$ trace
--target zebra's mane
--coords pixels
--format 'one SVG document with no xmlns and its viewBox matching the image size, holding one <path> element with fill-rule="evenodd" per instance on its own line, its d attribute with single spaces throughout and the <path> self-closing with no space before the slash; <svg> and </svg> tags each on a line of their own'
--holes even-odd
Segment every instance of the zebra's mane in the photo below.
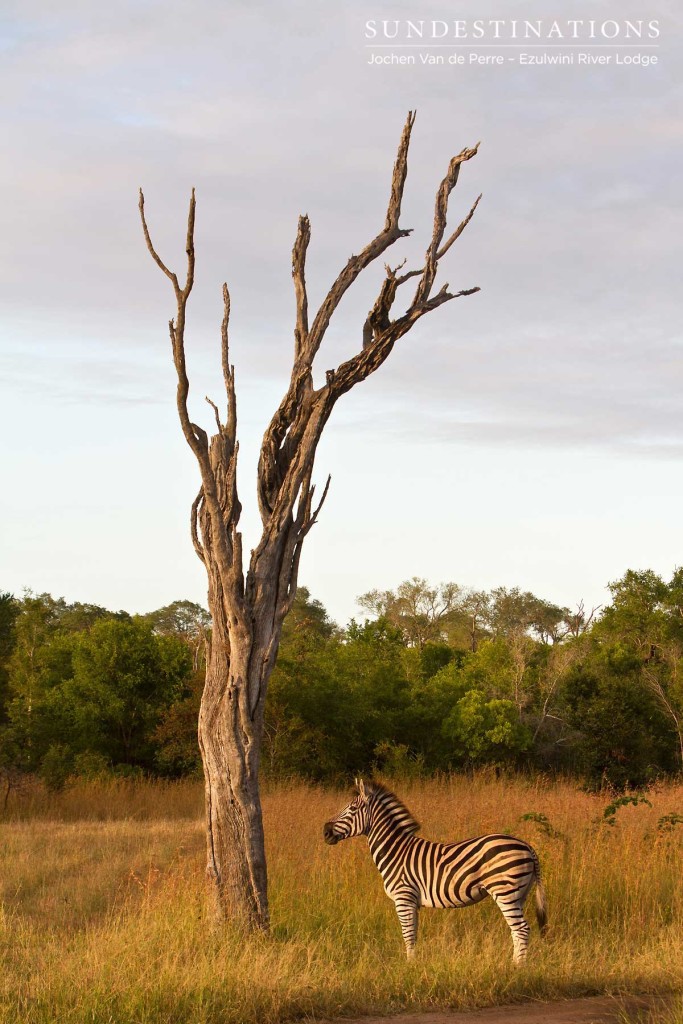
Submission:
<svg viewBox="0 0 683 1024">
<path fill-rule="evenodd" d="M 365 784 L 365 788 L 375 799 L 389 819 L 396 830 L 406 834 L 413 834 L 419 831 L 421 827 L 419 823 L 400 799 L 384 785 L 378 782 L 373 781 Z"/>
</svg>

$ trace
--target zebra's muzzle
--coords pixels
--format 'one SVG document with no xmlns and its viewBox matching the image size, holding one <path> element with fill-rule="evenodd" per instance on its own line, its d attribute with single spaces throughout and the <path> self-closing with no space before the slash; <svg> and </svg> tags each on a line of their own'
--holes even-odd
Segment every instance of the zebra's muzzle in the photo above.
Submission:
<svg viewBox="0 0 683 1024">
<path fill-rule="evenodd" d="M 333 824 L 329 822 L 324 824 L 323 833 L 325 842 L 329 845 L 334 845 L 339 842 L 339 837 L 335 834 Z"/>
</svg>

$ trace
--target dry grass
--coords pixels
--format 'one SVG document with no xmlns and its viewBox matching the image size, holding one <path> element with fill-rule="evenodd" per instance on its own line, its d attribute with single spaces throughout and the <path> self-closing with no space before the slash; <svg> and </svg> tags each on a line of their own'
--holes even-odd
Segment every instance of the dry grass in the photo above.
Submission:
<svg viewBox="0 0 683 1024">
<path fill-rule="evenodd" d="M 593 826 L 608 800 L 582 793 L 572 785 L 484 777 L 397 786 L 431 838 L 456 839 L 491 830 L 510 830 L 532 841 L 541 856 L 549 897 L 551 936 L 542 943 L 534 929 L 529 963 L 521 969 L 512 965 L 509 932 L 497 909 L 488 903 L 463 911 L 423 911 L 416 961 L 405 963 L 399 927 L 362 838 L 330 849 L 321 842 L 321 824 L 344 804 L 345 795 L 298 785 L 273 787 L 264 796 L 271 884 L 272 935 L 243 942 L 236 935 L 213 933 L 204 908 L 201 784 L 156 785 L 90 783 L 54 798 L 35 793 L 28 804 L 9 808 L 13 819 L 1 826 L 2 846 L 0 941 L 5 966 L 0 982 L 0 1022 L 17 1023 L 165 1024 L 197 1022 L 243 1024 L 437 1006 L 468 1006 L 604 992 L 683 991 L 683 886 L 681 878 L 683 826 L 664 837 L 655 828 L 661 815 L 683 811 L 683 787 L 663 787 L 648 794 L 653 806 L 620 808 L 615 828 Z M 539 823 L 518 820 L 528 811 L 546 815 L 560 836 L 550 837 Z"/>
<path fill-rule="evenodd" d="M 27 783 L 19 790 L 12 791 L 2 821 L 47 821 L 66 822 L 132 820 L 140 821 L 155 820 L 198 819 L 203 809 L 203 783 L 198 781 L 143 781 L 114 777 L 94 780 L 76 780 L 61 792 L 51 792 L 36 781 Z"/>
</svg>

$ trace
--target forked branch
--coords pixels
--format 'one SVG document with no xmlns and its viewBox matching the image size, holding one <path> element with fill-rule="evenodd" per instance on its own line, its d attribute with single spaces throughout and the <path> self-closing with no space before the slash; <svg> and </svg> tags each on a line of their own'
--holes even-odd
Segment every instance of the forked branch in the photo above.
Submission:
<svg viewBox="0 0 683 1024">
<path fill-rule="evenodd" d="M 409 234 L 412 229 L 401 229 L 399 222 L 407 174 L 408 151 L 416 113 L 410 112 L 405 122 L 394 165 L 384 227 L 359 254 L 351 257 L 335 279 L 309 327 L 308 322 L 308 300 L 305 281 L 305 261 L 310 239 L 310 224 L 307 216 L 300 217 L 292 255 L 292 270 L 296 300 L 295 355 L 290 384 L 264 435 L 259 462 L 259 506 L 264 527 L 292 511 L 308 470 L 312 464 L 320 435 L 337 399 L 376 370 L 387 358 L 396 342 L 425 314 L 454 298 L 474 294 L 479 287 L 467 288 L 451 293 L 445 284 L 435 296 L 431 294 L 439 263 L 472 219 L 481 197 L 477 198 L 467 215 L 444 243 L 449 198 L 458 180 L 461 166 L 477 154 L 478 146 L 464 149 L 450 161 L 447 172 L 437 191 L 432 232 L 423 267 L 398 276 L 397 271 L 385 265 L 386 275 L 376 300 L 364 323 L 361 351 L 335 369 L 327 371 L 325 387 L 313 392 L 312 366 L 332 316 L 345 293 L 362 271 L 400 238 Z M 412 302 L 401 316 L 392 321 L 391 312 L 399 286 L 412 277 L 420 279 Z"/>
<path fill-rule="evenodd" d="M 236 489 L 236 405 L 233 367 L 229 364 L 228 329 L 230 302 L 227 286 L 223 287 L 224 312 L 221 330 L 222 365 L 227 398 L 226 424 L 222 424 L 217 406 L 207 398 L 214 412 L 217 433 L 210 443 L 207 433 L 190 419 L 188 407 L 189 385 L 185 355 L 185 331 L 187 303 L 194 285 L 195 265 L 194 235 L 196 206 L 195 191 L 191 192 L 186 233 L 186 274 L 184 286 L 180 286 L 177 274 L 169 269 L 159 255 L 152 241 L 146 218 L 144 194 L 139 190 L 139 209 L 145 242 L 153 260 L 172 283 L 176 302 L 176 316 L 168 324 L 177 379 L 176 405 L 183 433 L 198 462 L 203 484 L 191 508 L 190 525 L 193 545 L 199 558 L 207 565 L 207 535 L 200 539 L 200 526 L 205 512 L 212 527 L 201 532 L 210 535 L 212 547 L 211 556 L 223 578 L 223 590 L 228 597 L 240 594 L 242 583 L 241 549 L 235 528 L 241 511 Z"/>
<path fill-rule="evenodd" d="M 415 121 L 415 112 L 409 112 L 401 137 L 393 170 L 390 196 L 386 213 L 384 229 L 357 255 L 351 256 L 348 261 L 331 286 L 317 313 L 310 331 L 307 354 L 307 360 L 311 363 L 320 346 L 332 316 L 346 292 L 365 268 L 379 257 L 397 240 L 410 234 L 413 229 L 400 229 L 399 220 L 407 172 L 407 161 L 412 129 Z"/>
<path fill-rule="evenodd" d="M 159 256 L 152 242 L 146 219 L 144 193 L 139 189 L 139 208 L 143 231 L 148 250 L 155 262 L 172 283 L 176 300 L 176 317 L 169 322 L 169 332 L 171 340 L 174 363 L 178 379 L 177 396 L 177 408 L 183 432 L 189 445 L 200 462 L 206 457 L 208 445 L 206 437 L 190 421 L 187 405 L 189 390 L 189 382 L 186 370 L 184 346 L 184 333 L 187 303 L 194 283 L 195 256 L 194 251 L 195 191 L 192 190 L 188 215 L 186 243 L 187 268 L 185 285 L 181 288 L 176 274 L 169 269 Z"/>
</svg>

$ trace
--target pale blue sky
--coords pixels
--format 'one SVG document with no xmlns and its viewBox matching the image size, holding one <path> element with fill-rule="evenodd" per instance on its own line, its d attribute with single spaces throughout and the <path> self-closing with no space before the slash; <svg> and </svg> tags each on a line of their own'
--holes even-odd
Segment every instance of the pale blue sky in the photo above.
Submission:
<svg viewBox="0 0 683 1024">
<path fill-rule="evenodd" d="M 451 205 L 455 222 L 484 191 L 478 215 L 444 262 L 444 278 L 457 288 L 481 285 L 481 294 L 449 304 L 420 323 L 375 377 L 340 402 L 316 461 L 319 481 L 332 472 L 331 494 L 305 551 L 300 578 L 340 621 L 356 613 L 355 596 L 372 587 L 392 587 L 413 574 L 482 588 L 517 585 L 564 604 L 605 602 L 605 584 L 633 566 L 669 574 L 681 561 L 682 368 L 680 270 L 681 28 L 673 3 L 591 3 L 590 18 L 658 18 L 661 28 L 658 67 L 369 67 L 363 29 L 367 17 L 454 17 L 436 3 L 259 4 L 64 0 L 58 12 L 46 2 L 5 3 L 0 25 L 3 229 L 0 249 L 2 426 L 0 589 L 49 591 L 68 598 L 144 612 L 181 596 L 205 602 L 205 581 L 187 534 L 188 509 L 197 489 L 197 472 L 177 426 L 167 328 L 173 296 L 144 248 L 137 217 L 137 187 L 144 186 L 152 235 L 167 262 L 181 269 L 187 196 L 196 185 L 198 274 L 186 338 L 195 415 L 210 425 L 204 394 L 220 399 L 218 338 L 221 281 L 228 280 L 233 300 L 232 349 L 237 375 L 242 453 L 240 480 L 246 548 L 255 541 L 255 460 L 260 435 L 285 385 L 292 348 L 290 253 L 299 212 L 309 212 L 314 232 L 308 258 L 311 302 L 319 301 L 342 263 L 382 226 L 394 152 L 408 108 L 418 108 L 402 222 L 416 233 L 395 255 L 420 258 L 430 230 L 434 191 L 453 152 L 482 139 L 480 154 L 464 168 Z M 377 289 L 381 266 L 344 303 L 320 357 L 319 374 L 359 347 L 361 323 Z M 491 17 L 550 17 L 547 3 L 496 2 Z M 475 0 L 458 5 L 458 17 L 481 17 Z"/>
</svg>

